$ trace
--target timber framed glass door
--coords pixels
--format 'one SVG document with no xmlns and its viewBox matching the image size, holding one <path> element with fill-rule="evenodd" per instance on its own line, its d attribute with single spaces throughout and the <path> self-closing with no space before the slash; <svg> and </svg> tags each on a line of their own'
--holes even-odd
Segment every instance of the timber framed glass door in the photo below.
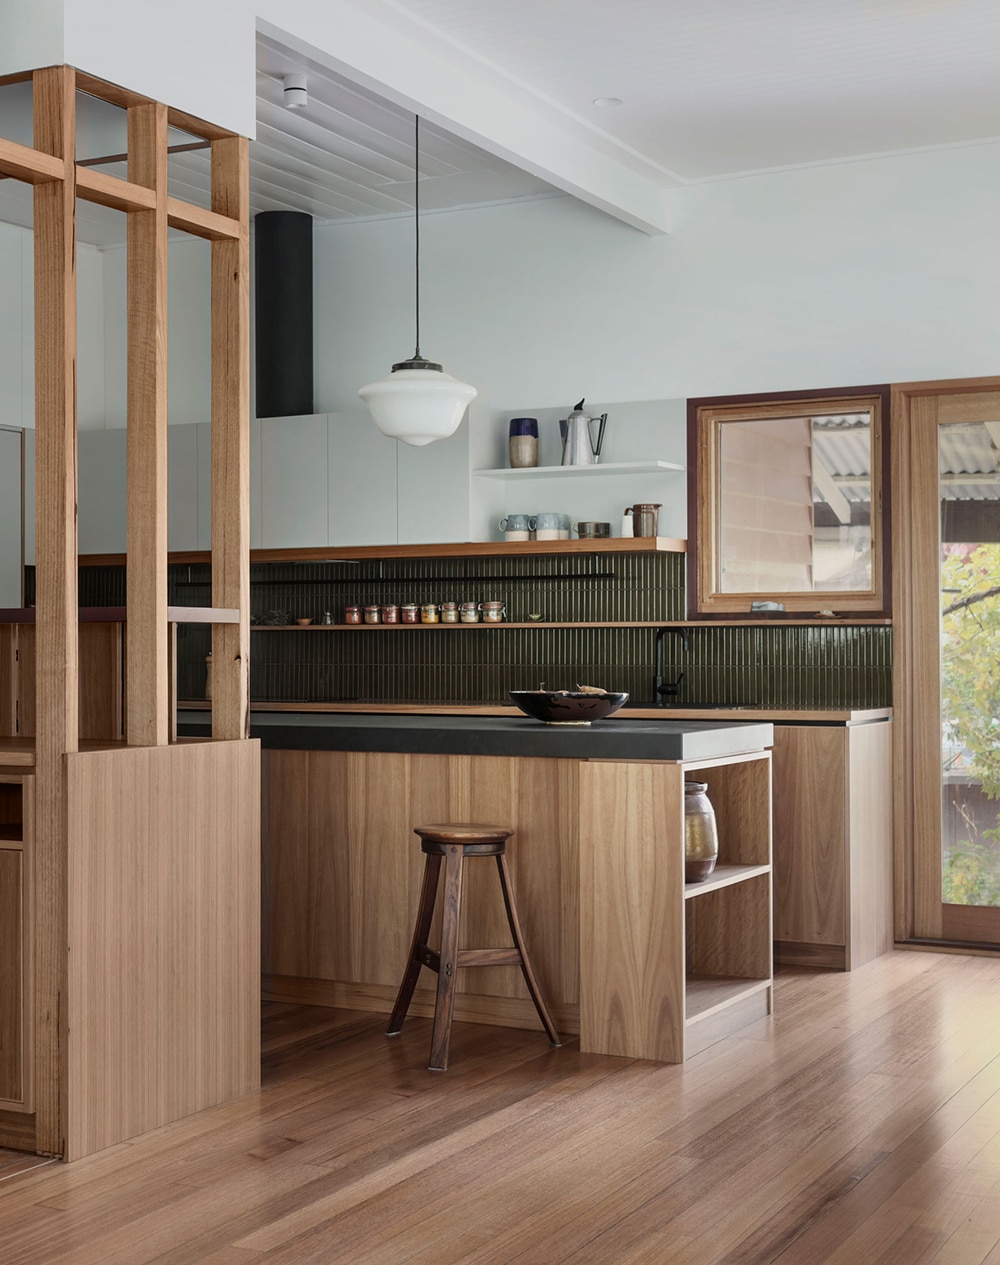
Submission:
<svg viewBox="0 0 1000 1265">
<path fill-rule="evenodd" d="M 894 390 L 895 429 L 894 478 L 897 512 L 894 534 L 896 769 L 897 939 L 1000 945 L 1000 379 L 910 385 Z"/>
</svg>

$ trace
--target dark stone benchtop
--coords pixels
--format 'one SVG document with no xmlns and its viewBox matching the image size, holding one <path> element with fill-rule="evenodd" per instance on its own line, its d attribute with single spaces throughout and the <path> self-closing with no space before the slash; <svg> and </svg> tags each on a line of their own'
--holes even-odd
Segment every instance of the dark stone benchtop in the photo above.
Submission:
<svg viewBox="0 0 1000 1265">
<path fill-rule="evenodd" d="M 581 759 L 692 761 L 733 755 L 771 747 L 773 740 L 773 725 L 763 722 L 702 721 L 675 719 L 638 719 L 617 715 L 587 726 L 549 726 L 527 717 L 390 714 L 273 713 L 251 712 L 251 737 L 260 739 L 264 748 L 278 749 L 512 756 Z M 178 724 L 179 736 L 204 737 L 210 734 L 210 717 L 181 713 Z"/>
</svg>

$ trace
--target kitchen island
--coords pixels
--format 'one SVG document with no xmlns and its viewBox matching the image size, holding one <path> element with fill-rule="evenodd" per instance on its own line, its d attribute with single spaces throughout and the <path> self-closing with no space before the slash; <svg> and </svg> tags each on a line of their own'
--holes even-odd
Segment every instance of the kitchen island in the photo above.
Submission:
<svg viewBox="0 0 1000 1265">
<path fill-rule="evenodd" d="M 284 1000 L 390 1012 L 407 955 L 424 860 L 412 827 L 426 821 L 492 820 L 514 828 L 509 853 L 516 894 L 535 971 L 561 1033 L 579 1032 L 582 1051 L 677 1062 L 771 1010 L 770 723 L 613 718 L 584 727 L 546 726 L 525 717 L 262 713 L 251 714 L 251 734 L 262 742 L 263 952 L 266 996 Z M 482 967 L 460 979 L 456 1018 L 535 1028 L 538 1020 L 517 971 Z M 720 864 L 706 883 L 684 884 L 684 778 L 707 782 L 719 824 Z M 465 920 L 480 945 L 506 944 L 506 921 L 491 866 L 469 866 Z M 418 988 L 411 1013 L 431 1015 L 435 991 Z M 185 715 L 180 734 L 201 734 L 205 721 Z"/>
</svg>

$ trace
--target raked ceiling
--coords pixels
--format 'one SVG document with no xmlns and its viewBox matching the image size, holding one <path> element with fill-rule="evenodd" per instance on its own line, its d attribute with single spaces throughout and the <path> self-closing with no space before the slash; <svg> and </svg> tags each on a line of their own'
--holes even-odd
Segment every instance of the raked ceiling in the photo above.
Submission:
<svg viewBox="0 0 1000 1265">
<path fill-rule="evenodd" d="M 645 192 L 784 167 L 842 162 L 869 156 L 988 141 L 1000 138 L 1000 0 L 617 0 L 341 0 L 341 6 L 411 50 L 410 67 L 426 59 L 438 76 L 474 85 L 452 95 L 450 111 L 422 109 L 421 205 L 430 212 L 576 190 L 555 159 L 561 137 L 586 169 L 589 158 L 641 181 Z M 251 144 L 251 210 L 297 209 L 331 221 L 404 214 L 412 208 L 414 77 L 403 87 L 354 72 L 350 64 L 263 24 L 257 43 L 257 137 Z M 170 159 L 172 193 L 203 203 L 207 196 L 207 155 L 187 152 Z M 504 100 L 520 112 L 523 137 L 535 119 L 550 141 L 551 168 L 524 149 L 500 141 Z M 81 205 L 80 239 L 104 245 L 123 240 L 122 217 Z M 95 107 L 87 135 L 91 153 L 123 150 L 123 121 Z M 0 89 L 0 132 L 26 141 L 23 91 Z M 30 197 L 7 180 L 0 183 L 0 219 L 29 223 Z M 307 73 L 309 105 L 288 111 L 282 103 L 282 76 L 290 70 Z M 620 97 L 620 105 L 594 105 L 594 101 Z"/>
</svg>

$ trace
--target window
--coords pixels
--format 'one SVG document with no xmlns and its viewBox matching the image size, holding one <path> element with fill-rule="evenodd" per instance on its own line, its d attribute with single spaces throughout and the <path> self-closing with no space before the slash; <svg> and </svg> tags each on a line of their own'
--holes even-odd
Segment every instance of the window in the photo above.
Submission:
<svg viewBox="0 0 1000 1265">
<path fill-rule="evenodd" d="M 886 614 L 888 602 L 888 387 L 864 387 L 839 390 L 693 400 L 688 404 L 689 500 L 688 582 L 690 614 L 749 612 L 753 603 L 773 602 L 796 614 L 824 612 Z"/>
</svg>

